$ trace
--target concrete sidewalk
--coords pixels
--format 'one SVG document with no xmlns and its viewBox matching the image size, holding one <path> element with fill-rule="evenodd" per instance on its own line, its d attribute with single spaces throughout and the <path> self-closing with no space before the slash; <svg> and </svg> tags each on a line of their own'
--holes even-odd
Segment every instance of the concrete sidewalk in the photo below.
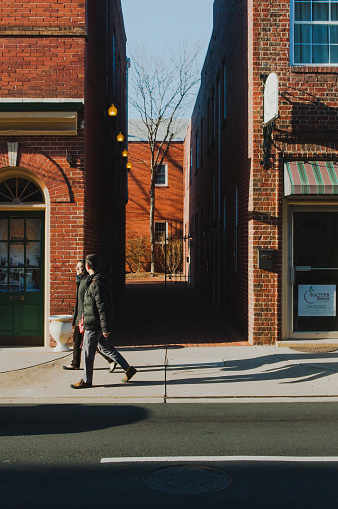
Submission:
<svg viewBox="0 0 338 509">
<path fill-rule="evenodd" d="M 93 387 L 89 389 L 75 390 L 70 388 L 70 384 L 78 381 L 82 375 L 82 371 L 65 371 L 62 366 L 71 362 L 71 352 L 58 353 L 49 348 L 1 348 L 0 353 L 0 403 L 27 403 L 41 404 L 55 402 L 84 403 L 89 402 L 114 403 L 185 402 L 211 402 L 273 400 L 282 400 L 286 398 L 338 400 L 338 352 L 322 353 L 305 353 L 286 348 L 277 348 L 273 346 L 215 346 L 213 347 L 124 347 L 119 349 L 129 362 L 137 368 L 138 372 L 130 383 L 124 384 L 120 381 L 124 372 L 119 368 L 112 374 L 108 374 L 108 363 L 100 356 L 96 355 Z"/>
</svg>

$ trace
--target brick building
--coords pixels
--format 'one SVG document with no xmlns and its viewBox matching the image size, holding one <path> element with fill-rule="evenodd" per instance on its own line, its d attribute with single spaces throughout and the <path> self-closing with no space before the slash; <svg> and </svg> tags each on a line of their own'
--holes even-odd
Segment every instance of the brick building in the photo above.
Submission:
<svg viewBox="0 0 338 509">
<path fill-rule="evenodd" d="M 129 172 L 128 183 L 128 203 L 126 209 L 126 272 L 137 270 L 137 252 L 142 251 L 140 270 L 150 271 L 150 240 L 149 227 L 150 200 L 149 196 L 150 180 L 150 152 L 147 140 L 142 131 L 141 121 L 129 120 L 129 160 L 132 166 Z M 167 155 L 164 160 L 161 170 L 157 177 L 155 209 L 155 234 L 159 251 L 155 269 L 160 272 L 165 268 L 159 261 L 161 250 L 160 244 L 164 235 L 168 237 L 175 236 L 182 238 L 183 208 L 183 145 L 186 126 L 181 133 L 172 141 Z M 158 136 L 159 143 L 161 138 L 161 130 Z"/>
<path fill-rule="evenodd" d="M 101 254 L 104 269 L 113 276 L 115 292 L 122 290 L 124 279 L 124 234 L 126 187 L 126 170 L 116 138 L 117 131 L 126 132 L 126 40 L 120 0 L 106 0 L 99 2 L 67 1 L 34 2 L 27 0 L 3 0 L 0 5 L 0 50 L 2 65 L 0 80 L 0 297 L 1 312 L 0 329 L 0 344 L 49 345 L 48 315 L 72 313 L 75 294 L 75 263 L 91 251 Z M 118 110 L 115 118 L 106 113 L 113 102 Z"/>
<path fill-rule="evenodd" d="M 186 198 L 190 206 L 185 212 L 185 233 L 190 233 L 190 267 L 191 281 L 246 334 L 252 344 L 273 343 L 283 340 L 324 340 L 338 338 L 336 293 L 338 281 L 338 169 L 337 139 L 338 18 L 337 3 L 293 0 L 286 2 L 277 1 L 214 0 L 214 27 L 201 78 L 201 85 L 191 122 L 191 131 L 185 142 Z"/>
</svg>

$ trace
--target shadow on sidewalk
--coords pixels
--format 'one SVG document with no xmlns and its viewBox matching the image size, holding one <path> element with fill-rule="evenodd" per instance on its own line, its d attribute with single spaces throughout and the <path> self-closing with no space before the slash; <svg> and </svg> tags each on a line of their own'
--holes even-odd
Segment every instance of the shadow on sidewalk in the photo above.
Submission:
<svg viewBox="0 0 338 509">
<path fill-rule="evenodd" d="M 214 344 L 239 343 L 247 344 L 247 339 L 214 308 L 210 303 L 205 300 L 187 283 L 180 282 L 167 284 L 158 281 L 150 282 L 127 283 L 125 293 L 122 300 L 118 305 L 113 333 L 115 346 L 136 346 L 185 345 L 206 346 Z"/>
<path fill-rule="evenodd" d="M 338 374 L 338 367 L 337 363 L 338 353 L 311 356 L 311 363 L 306 362 L 302 363 L 303 360 L 308 360 L 309 356 L 305 354 L 290 354 L 286 357 L 282 355 L 265 355 L 250 359 L 225 360 L 193 363 L 170 363 L 164 367 L 166 372 L 165 381 L 166 386 L 188 385 L 219 384 L 261 382 L 276 382 L 280 384 L 299 384 L 321 379 Z M 149 373 L 149 380 L 136 378 L 128 384 L 124 384 L 117 382 L 98 386 L 111 388 L 119 386 L 127 387 L 140 386 L 149 387 L 163 384 L 163 380 L 152 380 L 152 372 L 163 369 L 162 365 L 136 365 L 140 374 Z"/>
</svg>

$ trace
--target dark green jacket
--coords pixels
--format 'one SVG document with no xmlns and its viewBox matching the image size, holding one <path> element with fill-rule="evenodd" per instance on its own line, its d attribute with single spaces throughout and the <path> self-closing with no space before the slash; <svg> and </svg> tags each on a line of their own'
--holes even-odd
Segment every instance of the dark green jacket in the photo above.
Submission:
<svg viewBox="0 0 338 509">
<path fill-rule="evenodd" d="M 109 279 L 100 273 L 98 272 L 88 277 L 88 286 L 84 298 L 84 330 L 102 330 L 103 333 L 111 332 L 114 315 L 114 308 L 111 288 L 109 283 Z"/>
<path fill-rule="evenodd" d="M 83 308 L 84 296 L 87 288 L 88 280 L 88 273 L 86 272 L 81 276 L 80 276 L 76 283 L 77 284 L 76 297 L 76 304 L 74 309 L 73 318 L 73 326 L 77 326 L 81 320 L 83 312 Z"/>
</svg>

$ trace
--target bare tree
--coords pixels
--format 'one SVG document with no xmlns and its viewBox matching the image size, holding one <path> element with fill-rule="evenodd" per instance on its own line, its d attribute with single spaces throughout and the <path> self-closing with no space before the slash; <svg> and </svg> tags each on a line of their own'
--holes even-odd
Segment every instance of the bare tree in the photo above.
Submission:
<svg viewBox="0 0 338 509">
<path fill-rule="evenodd" d="M 132 233 L 129 237 L 126 243 L 126 261 L 132 271 L 139 273 L 145 264 L 145 257 L 147 250 L 147 242 L 143 237 L 136 234 Z"/>
<path fill-rule="evenodd" d="M 132 65 L 130 73 L 130 104 L 138 113 L 142 121 L 140 130 L 138 122 L 136 127 L 147 140 L 150 153 L 150 186 L 149 190 L 150 204 L 149 224 L 150 232 L 151 258 L 151 274 L 155 273 L 155 240 L 154 223 L 155 201 L 155 185 L 158 172 L 169 150 L 171 142 L 186 126 L 186 121 L 182 121 L 185 117 L 197 92 L 197 88 L 200 78 L 200 72 L 198 56 L 201 50 L 201 44 L 195 44 L 191 46 L 186 41 L 174 52 L 168 50 L 160 55 L 149 52 L 145 47 L 141 47 L 133 53 L 131 57 Z"/>
<path fill-rule="evenodd" d="M 182 237 L 172 235 L 167 238 L 165 235 L 160 237 L 159 242 L 157 245 L 157 249 L 159 253 L 159 260 L 162 267 L 163 271 L 172 275 L 177 273 L 178 271 L 182 270 L 183 260 L 183 241 Z"/>
</svg>

